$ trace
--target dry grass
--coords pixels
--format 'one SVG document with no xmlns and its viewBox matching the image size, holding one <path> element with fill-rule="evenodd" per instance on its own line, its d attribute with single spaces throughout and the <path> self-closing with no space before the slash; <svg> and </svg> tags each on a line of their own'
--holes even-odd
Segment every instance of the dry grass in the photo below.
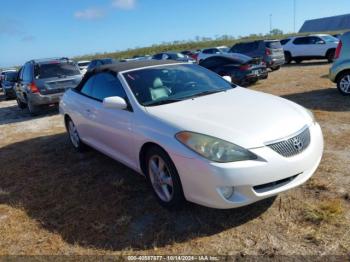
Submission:
<svg viewBox="0 0 350 262">
<path fill-rule="evenodd" d="M 289 66 L 271 74 L 268 80 L 262 82 L 252 88 L 290 99 L 312 110 L 322 127 L 325 138 L 325 153 L 320 167 L 310 182 L 303 186 L 280 195 L 277 199 L 271 199 L 240 209 L 220 211 L 189 204 L 180 212 L 169 212 L 160 207 L 155 201 L 143 178 L 124 166 L 95 151 L 91 150 L 83 154 L 77 154 L 69 145 L 60 116 L 53 113 L 34 118 L 16 108 L 14 101 L 0 101 L 0 254 L 65 254 L 69 255 L 158 254 L 260 254 L 269 256 L 279 254 L 298 254 L 309 255 L 346 254 L 350 252 L 350 202 L 347 198 L 350 186 L 350 99 L 340 95 L 326 77 L 329 65 L 309 63 L 302 66 Z"/>
<path fill-rule="evenodd" d="M 325 200 L 315 206 L 310 206 L 306 207 L 303 213 L 303 215 L 306 221 L 314 223 L 319 224 L 322 222 L 326 222 L 329 223 L 337 221 L 340 217 L 341 219 L 344 212 L 344 211 L 341 200 L 339 199 L 333 199 L 329 200 Z"/>
</svg>

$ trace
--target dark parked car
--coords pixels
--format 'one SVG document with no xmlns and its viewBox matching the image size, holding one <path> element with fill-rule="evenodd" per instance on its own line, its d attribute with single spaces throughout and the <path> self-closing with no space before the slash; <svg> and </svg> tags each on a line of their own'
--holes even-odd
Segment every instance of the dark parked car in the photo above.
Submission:
<svg viewBox="0 0 350 262">
<path fill-rule="evenodd" d="M 16 98 L 16 94 L 14 88 L 16 82 L 18 77 L 18 72 L 16 71 L 8 71 L 3 73 L 3 79 L 1 83 L 1 86 L 3 90 L 4 95 L 6 99 L 15 98 Z"/>
<path fill-rule="evenodd" d="M 52 59 L 31 60 L 24 64 L 19 73 L 18 81 L 15 88 L 16 92 L 18 106 L 23 109 L 23 108 L 28 107 L 30 113 L 34 115 L 38 113 L 43 105 L 58 105 L 61 97 L 66 90 L 76 87 L 81 80 L 82 76 L 77 63 L 67 58 L 54 58 Z"/>
<path fill-rule="evenodd" d="M 112 58 L 104 58 L 102 59 L 96 59 L 91 61 L 87 69 L 87 72 L 89 72 L 96 68 L 96 67 L 109 64 L 113 64 L 118 63 L 118 61 Z"/>
<path fill-rule="evenodd" d="M 183 53 L 171 52 L 162 52 L 164 53 L 159 53 L 153 56 L 152 59 L 157 60 L 173 60 L 177 61 L 190 62 L 194 63 L 196 62 L 195 60 L 191 58 L 186 55 L 181 54 Z"/>
<path fill-rule="evenodd" d="M 232 54 L 232 56 L 213 56 L 205 59 L 198 64 L 222 76 L 231 76 L 232 82 L 241 86 L 248 86 L 255 83 L 260 79 L 266 79 L 268 76 L 266 65 L 261 62 L 261 60 L 252 58 L 244 55 L 238 54 Z"/>
<path fill-rule="evenodd" d="M 247 42 L 237 43 L 230 49 L 229 53 L 238 53 L 246 55 L 254 58 L 259 56 L 265 62 L 267 67 L 273 70 L 277 70 L 281 68 L 279 67 L 285 63 L 284 52 L 280 41 L 276 40 L 258 40 L 260 41 Z"/>
</svg>

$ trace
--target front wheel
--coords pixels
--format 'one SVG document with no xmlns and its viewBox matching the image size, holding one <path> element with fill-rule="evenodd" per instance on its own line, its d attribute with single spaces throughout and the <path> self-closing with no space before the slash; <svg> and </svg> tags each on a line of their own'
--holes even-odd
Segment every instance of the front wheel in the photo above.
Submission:
<svg viewBox="0 0 350 262">
<path fill-rule="evenodd" d="M 149 149 L 147 153 L 145 158 L 146 164 L 146 176 L 149 183 L 150 184 L 157 199 L 160 203 L 163 206 L 170 209 L 179 208 L 182 206 L 185 200 L 180 179 L 174 164 L 166 152 L 160 148 L 155 146 Z"/>
<path fill-rule="evenodd" d="M 341 74 L 337 81 L 337 87 L 340 93 L 344 95 L 345 96 L 350 96 L 350 72 L 346 72 Z"/>
</svg>

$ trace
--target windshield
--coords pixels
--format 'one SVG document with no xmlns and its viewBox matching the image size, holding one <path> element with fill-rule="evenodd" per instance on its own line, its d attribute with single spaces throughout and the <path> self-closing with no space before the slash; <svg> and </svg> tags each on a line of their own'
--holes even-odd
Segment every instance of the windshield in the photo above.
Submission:
<svg viewBox="0 0 350 262">
<path fill-rule="evenodd" d="M 219 47 L 218 49 L 222 52 L 224 53 L 228 53 L 230 49 L 227 47 Z"/>
<path fill-rule="evenodd" d="M 16 81 L 17 77 L 17 72 L 6 72 L 5 75 L 5 80 L 11 82 L 12 82 Z"/>
<path fill-rule="evenodd" d="M 57 77 L 62 77 L 69 76 L 80 75 L 80 71 L 78 66 L 74 63 L 71 62 L 67 63 L 61 63 L 43 64 L 39 64 L 35 66 L 35 70 L 34 74 L 36 79 L 41 79 Z"/>
<path fill-rule="evenodd" d="M 282 49 L 282 46 L 280 41 L 269 41 L 271 42 L 266 42 L 266 46 L 271 49 Z"/>
<path fill-rule="evenodd" d="M 78 66 L 83 67 L 88 66 L 90 62 L 78 62 Z"/>
<path fill-rule="evenodd" d="M 339 42 L 339 39 L 329 35 L 330 36 L 322 36 L 321 38 L 326 42 Z"/>
<path fill-rule="evenodd" d="M 137 100 L 141 105 L 148 106 L 161 105 L 159 104 L 171 103 L 195 97 L 228 90 L 236 87 L 218 75 L 204 68 L 197 65 L 181 64 L 183 65 L 174 65 L 162 66 L 134 71 L 123 74 Z"/>
</svg>

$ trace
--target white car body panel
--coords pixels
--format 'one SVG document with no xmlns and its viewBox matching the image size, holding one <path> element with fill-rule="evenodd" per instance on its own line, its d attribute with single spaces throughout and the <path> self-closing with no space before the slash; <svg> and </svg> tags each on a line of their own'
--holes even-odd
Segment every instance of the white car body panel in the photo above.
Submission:
<svg viewBox="0 0 350 262">
<path fill-rule="evenodd" d="M 291 37 L 289 42 L 283 46 L 284 51 L 287 51 L 291 53 L 292 57 L 306 57 L 310 56 L 321 57 L 325 57 L 328 50 L 332 49 L 336 49 L 339 42 L 325 42 L 325 44 L 313 44 L 297 45 L 293 43 L 294 40 L 301 37 Z M 322 34 L 319 34 L 315 35 L 310 35 L 321 38 L 326 35 Z"/>
<path fill-rule="evenodd" d="M 142 174 L 139 156 L 142 146 L 150 142 L 161 146 L 169 155 L 178 170 L 185 197 L 189 201 L 213 208 L 234 208 L 252 203 L 290 189 L 303 183 L 310 178 L 315 171 L 321 159 L 323 151 L 323 139 L 320 127 L 301 106 L 280 98 L 258 92 L 247 90 L 240 87 L 224 92 L 154 107 L 144 107 L 138 104 L 122 73 L 118 74 L 127 95 L 133 111 L 104 108 L 101 102 L 86 97 L 72 90 L 67 91 L 62 98 L 60 105 L 60 111 L 62 115 L 67 115 L 72 119 L 76 126 L 81 139 L 87 144 Z M 181 131 L 190 131 L 210 135 L 231 142 L 248 149 L 260 158 L 256 160 L 228 163 L 216 163 L 205 159 L 176 140 L 175 135 Z M 306 126 L 310 128 L 311 142 L 308 148 L 300 154 L 290 158 L 284 157 L 265 145 L 267 141 L 273 141 L 288 137 Z M 285 185 L 263 193 L 257 193 L 252 187 L 287 178 L 298 175 L 294 180 Z M 224 186 L 234 186 L 234 194 L 228 201 L 220 193 L 218 188 Z"/>
</svg>

